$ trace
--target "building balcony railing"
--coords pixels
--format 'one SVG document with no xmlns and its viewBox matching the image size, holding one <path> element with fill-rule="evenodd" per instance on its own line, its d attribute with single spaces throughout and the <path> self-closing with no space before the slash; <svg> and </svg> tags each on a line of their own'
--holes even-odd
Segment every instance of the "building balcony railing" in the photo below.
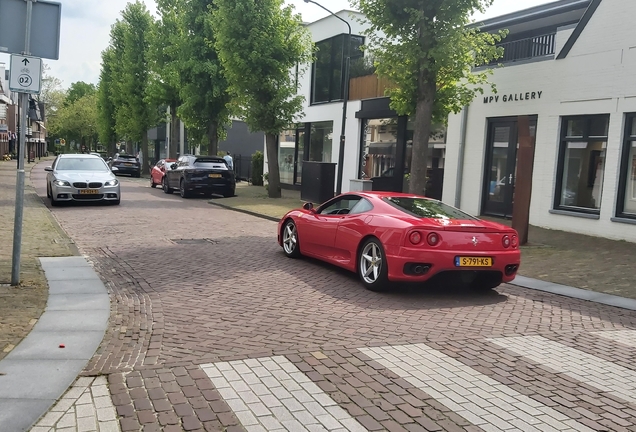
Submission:
<svg viewBox="0 0 636 432">
<path fill-rule="evenodd" d="M 504 52 L 503 57 L 492 62 L 491 64 L 506 63 L 514 62 L 524 60 L 556 54 L 555 53 L 556 32 L 513 41 L 505 42 L 497 45 L 504 48 Z"/>
</svg>

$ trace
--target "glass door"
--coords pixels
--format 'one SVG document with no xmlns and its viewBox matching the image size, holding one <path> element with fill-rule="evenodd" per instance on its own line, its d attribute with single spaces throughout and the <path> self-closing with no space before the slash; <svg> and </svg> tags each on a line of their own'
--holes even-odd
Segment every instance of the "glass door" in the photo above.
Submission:
<svg viewBox="0 0 636 432">
<path fill-rule="evenodd" d="M 484 176 L 485 182 L 482 213 L 497 216 L 508 217 L 512 216 L 516 165 L 517 141 L 517 122 L 513 120 L 506 121 L 490 121 L 489 128 L 486 165 Z"/>
<path fill-rule="evenodd" d="M 296 152 L 294 160 L 295 180 L 295 184 L 301 184 L 302 178 L 302 165 L 304 157 L 304 151 L 305 133 L 304 129 L 297 129 L 296 142 Z"/>
</svg>

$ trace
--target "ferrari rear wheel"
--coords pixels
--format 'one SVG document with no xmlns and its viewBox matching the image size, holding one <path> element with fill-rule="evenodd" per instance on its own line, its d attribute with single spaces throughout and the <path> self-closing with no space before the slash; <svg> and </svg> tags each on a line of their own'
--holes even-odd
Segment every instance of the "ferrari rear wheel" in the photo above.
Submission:
<svg viewBox="0 0 636 432">
<path fill-rule="evenodd" d="M 151 174 L 150 180 L 150 184 L 151 188 L 156 188 L 156 182 L 155 184 L 154 179 L 152 175 Z"/>
<path fill-rule="evenodd" d="M 301 256 L 300 252 L 297 229 L 295 223 L 290 218 L 285 224 L 283 228 L 282 236 L 283 246 L 284 253 L 291 258 L 297 258 Z"/>
<path fill-rule="evenodd" d="M 358 273 L 364 287 L 372 291 L 382 291 L 388 288 L 388 267 L 383 249 L 381 243 L 375 238 L 371 238 L 365 241 L 360 251 L 359 258 Z"/>
</svg>

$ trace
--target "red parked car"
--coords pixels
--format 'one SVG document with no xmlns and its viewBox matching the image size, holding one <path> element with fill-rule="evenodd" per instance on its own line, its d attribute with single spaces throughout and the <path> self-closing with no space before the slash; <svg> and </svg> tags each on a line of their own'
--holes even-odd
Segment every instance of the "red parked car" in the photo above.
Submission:
<svg viewBox="0 0 636 432">
<path fill-rule="evenodd" d="M 176 162 L 176 159 L 166 158 L 168 159 L 162 159 L 158 161 L 151 171 L 150 181 L 150 185 L 153 189 L 158 185 L 162 185 L 163 177 L 165 176 L 166 170 L 170 170 L 170 165 Z"/>
<path fill-rule="evenodd" d="M 341 194 L 316 208 L 309 202 L 300 209 L 288 212 L 281 220 L 278 227 L 278 241 L 287 257 L 294 258 L 304 255 L 316 258 L 358 273 L 363 285 L 370 290 L 379 291 L 389 288 L 390 282 L 423 282 L 437 275 L 454 277 L 478 289 L 490 289 L 514 279 L 520 264 L 520 255 L 517 232 L 508 226 L 479 219 L 439 201 L 415 195 L 389 192 L 361 192 Z"/>
</svg>

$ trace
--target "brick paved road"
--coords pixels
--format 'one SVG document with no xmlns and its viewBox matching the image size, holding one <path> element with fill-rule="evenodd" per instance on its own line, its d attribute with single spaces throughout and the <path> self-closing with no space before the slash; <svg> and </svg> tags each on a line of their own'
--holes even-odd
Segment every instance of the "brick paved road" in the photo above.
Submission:
<svg viewBox="0 0 636 432">
<path fill-rule="evenodd" d="M 636 313 L 505 285 L 488 295 L 441 288 L 426 290 L 406 286 L 384 295 L 364 290 L 353 275 L 310 260 L 287 260 L 276 244 L 274 223 L 210 206 L 204 199 L 185 200 L 149 187 L 145 181 L 122 179 L 123 200 L 120 206 L 87 206 L 54 208 L 53 214 L 83 252 L 88 255 L 107 285 L 112 297 L 111 325 L 101 348 L 85 370 L 85 375 L 107 374 L 111 394 L 123 430 L 388 430 L 393 431 L 586 430 L 636 430 Z M 33 179 L 41 195 L 45 194 L 42 174 L 35 170 Z"/>
</svg>

